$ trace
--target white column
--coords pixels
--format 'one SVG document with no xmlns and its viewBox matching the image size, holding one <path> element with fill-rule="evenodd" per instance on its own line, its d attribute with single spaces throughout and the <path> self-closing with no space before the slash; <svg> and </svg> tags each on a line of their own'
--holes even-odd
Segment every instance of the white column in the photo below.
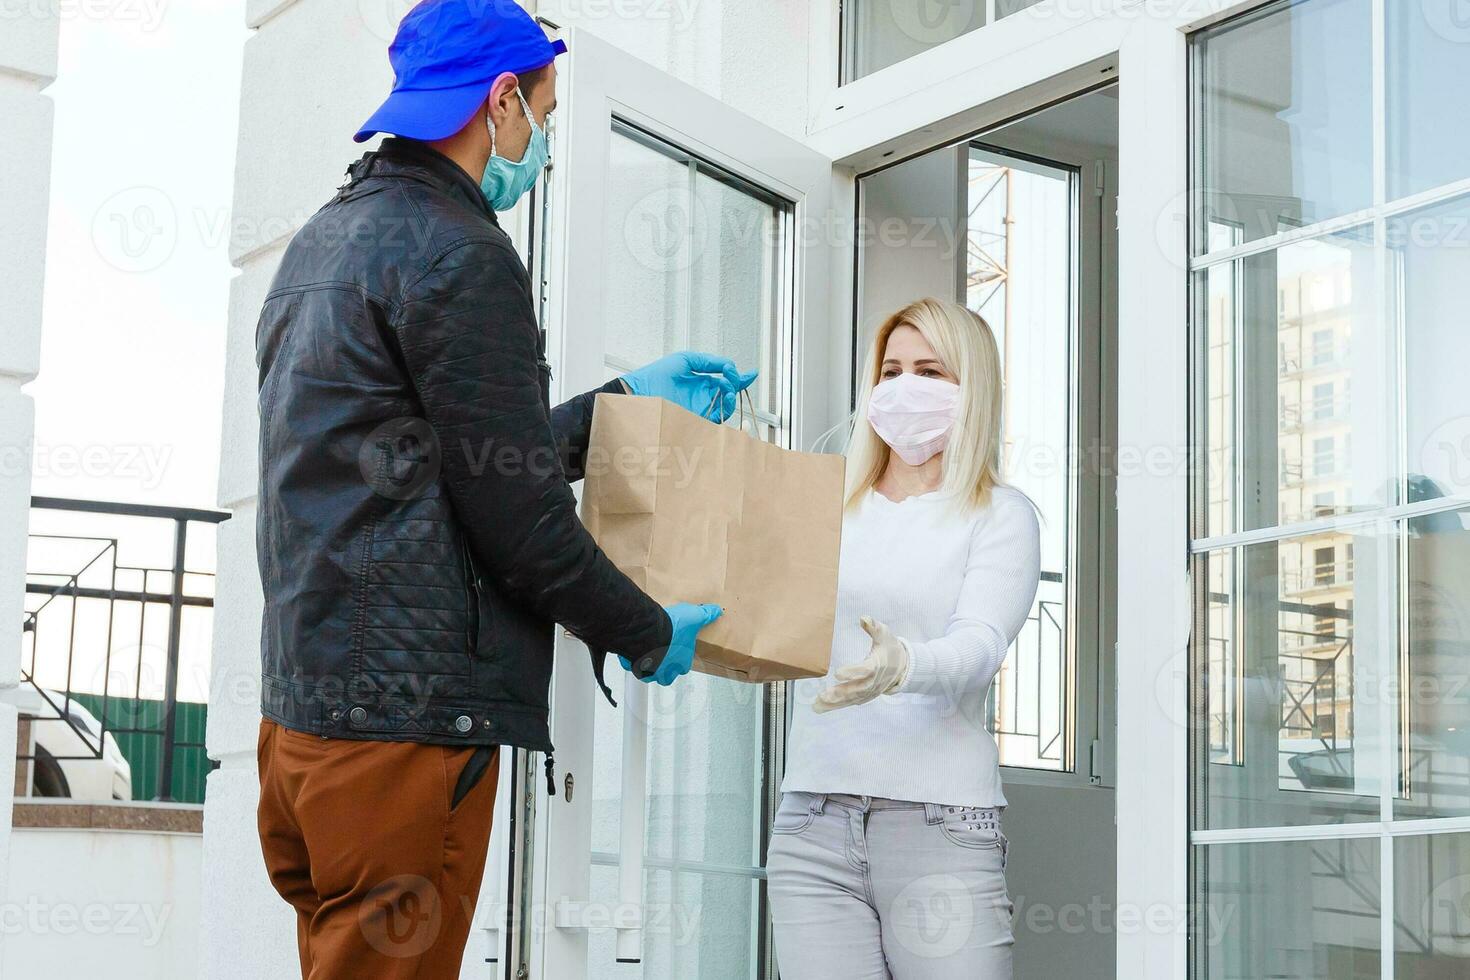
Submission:
<svg viewBox="0 0 1470 980">
<path fill-rule="evenodd" d="M 1187 824 L 1187 655 L 1191 606 L 1187 575 L 1187 307 L 1185 262 L 1186 112 L 1185 35 L 1168 22 L 1137 18 L 1120 50 L 1119 263 L 1117 522 L 1117 718 L 1118 977 L 1169 980 L 1186 976 Z"/>
<path fill-rule="evenodd" d="M 287 240 L 342 182 L 345 168 L 363 152 L 350 138 L 392 84 L 386 48 L 406 3 L 342 4 L 329 0 L 251 0 L 246 21 L 255 32 L 245 45 L 230 260 L 242 273 L 232 283 L 229 307 L 219 504 L 235 516 L 221 527 L 217 542 L 217 591 L 207 746 L 210 757 L 221 764 L 209 777 L 206 796 L 199 976 L 210 978 L 289 977 L 298 972 L 294 913 L 270 888 L 254 823 L 259 786 L 255 752 L 259 721 L 261 597 L 255 547 L 257 459 L 256 380 L 254 333 L 258 314 Z"/>
<path fill-rule="evenodd" d="M 55 78 L 58 25 L 56 11 L 48 4 L 27 4 L 0 18 L 0 119 L 5 120 L 6 135 L 0 144 L 0 214 L 5 215 L 6 231 L 0 238 L 0 269 L 5 269 L 5 286 L 0 291 L 0 625 L 0 688 L 12 687 L 18 683 L 24 591 L 34 418 L 33 400 L 21 388 L 38 373 L 54 106 L 42 90 Z M 12 705 L 0 704 L 0 861 L 0 893 L 4 893 L 10 840 L 16 739 L 16 711 Z"/>
</svg>

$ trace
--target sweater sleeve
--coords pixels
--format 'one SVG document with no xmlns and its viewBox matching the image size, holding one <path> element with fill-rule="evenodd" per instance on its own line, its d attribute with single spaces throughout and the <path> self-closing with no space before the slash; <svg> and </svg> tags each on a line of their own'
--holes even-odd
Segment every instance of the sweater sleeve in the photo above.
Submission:
<svg viewBox="0 0 1470 980">
<path fill-rule="evenodd" d="M 998 671 L 1010 646 L 1028 619 L 1039 584 L 1039 526 L 1034 509 L 1020 493 L 997 491 L 987 513 L 973 528 L 966 570 L 956 606 L 943 636 L 923 642 L 904 641 L 911 655 L 907 675 L 895 693 L 958 695 L 975 689 L 986 690 Z"/>
</svg>

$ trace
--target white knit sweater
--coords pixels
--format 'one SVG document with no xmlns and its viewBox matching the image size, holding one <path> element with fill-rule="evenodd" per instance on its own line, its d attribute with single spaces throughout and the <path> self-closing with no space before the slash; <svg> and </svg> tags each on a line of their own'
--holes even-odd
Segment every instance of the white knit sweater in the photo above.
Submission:
<svg viewBox="0 0 1470 980">
<path fill-rule="evenodd" d="M 939 491 L 895 503 L 875 492 L 844 518 L 831 666 L 827 678 L 796 681 L 794 714 L 783 791 L 850 794 L 954 806 L 1004 806 L 995 740 L 985 726 L 984 702 L 995 674 L 1031 611 L 1039 580 L 1039 528 L 1034 508 L 1021 492 L 1001 486 L 981 511 L 961 512 Z M 831 670 L 866 659 L 872 643 L 858 622 L 865 614 L 887 624 L 911 649 L 910 669 L 898 692 L 862 704 L 817 715 L 811 707 L 817 693 L 832 682 Z"/>
</svg>

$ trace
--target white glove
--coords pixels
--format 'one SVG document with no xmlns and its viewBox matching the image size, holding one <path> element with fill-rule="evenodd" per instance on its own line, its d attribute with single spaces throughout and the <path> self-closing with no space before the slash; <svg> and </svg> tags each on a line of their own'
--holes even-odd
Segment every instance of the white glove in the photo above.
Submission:
<svg viewBox="0 0 1470 980">
<path fill-rule="evenodd" d="M 838 668 L 834 675 L 838 682 L 824 690 L 817 696 L 813 708 L 818 713 L 868 702 L 883 694 L 891 694 L 902 684 L 908 673 L 910 657 L 906 644 L 885 625 L 865 615 L 859 622 L 872 639 L 871 653 L 863 662 Z"/>
</svg>

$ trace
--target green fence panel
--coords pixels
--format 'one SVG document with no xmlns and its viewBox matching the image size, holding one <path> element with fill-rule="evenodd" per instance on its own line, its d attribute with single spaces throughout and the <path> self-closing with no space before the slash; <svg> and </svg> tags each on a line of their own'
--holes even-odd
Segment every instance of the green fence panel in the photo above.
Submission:
<svg viewBox="0 0 1470 980">
<path fill-rule="evenodd" d="M 105 713 L 102 696 L 87 694 L 74 694 L 73 699 L 82 705 L 112 732 L 121 752 L 131 767 L 133 799 L 147 801 L 158 795 L 164 720 L 163 701 L 109 696 L 106 700 Z M 207 704 L 180 701 L 176 708 L 176 734 L 174 755 L 172 796 L 176 802 L 203 803 L 206 777 L 210 769 L 210 763 L 202 746 L 205 739 Z M 178 743 L 195 743 L 199 748 Z"/>
</svg>

